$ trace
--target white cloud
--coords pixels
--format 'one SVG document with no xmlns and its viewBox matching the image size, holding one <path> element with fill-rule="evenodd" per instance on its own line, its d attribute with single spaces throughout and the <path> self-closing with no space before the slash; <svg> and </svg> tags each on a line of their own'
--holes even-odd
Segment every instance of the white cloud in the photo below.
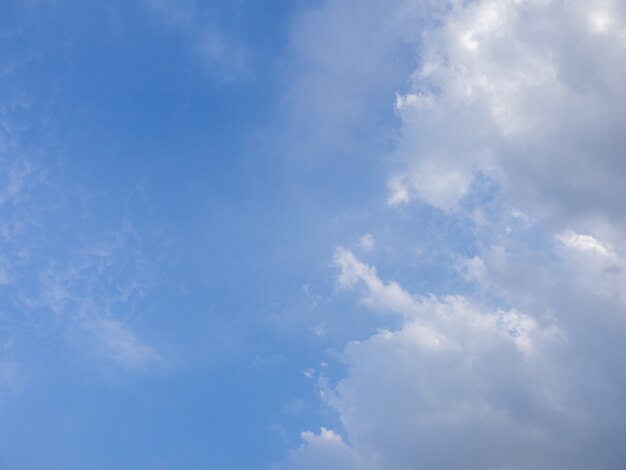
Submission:
<svg viewBox="0 0 626 470">
<path fill-rule="evenodd" d="M 492 462 L 495 468 L 542 468 L 539 455 L 550 451 L 550 439 L 558 439 L 571 416 L 563 412 L 568 392 L 560 386 L 553 373 L 558 370 L 549 353 L 564 344 L 561 332 L 555 325 L 542 326 L 532 317 L 515 310 L 488 310 L 460 296 L 418 298 L 409 294 L 396 283 L 380 280 L 374 268 L 365 265 L 343 249 L 337 255 L 343 285 L 356 288 L 362 283 L 365 297 L 376 310 L 385 309 L 404 318 L 402 326 L 394 331 L 384 329 L 367 340 L 351 342 L 343 353 L 350 372 L 327 396 L 326 401 L 336 409 L 349 439 L 351 451 L 378 469 L 393 468 L 485 468 L 483 462 Z M 306 461 L 315 449 L 308 445 L 290 455 L 295 469 L 299 467 L 299 456 Z M 337 446 L 347 453 L 338 437 L 333 435 Z M 352 468 L 345 462 L 335 468 Z M 395 286 L 390 292 L 386 286 Z"/>
<path fill-rule="evenodd" d="M 367 251 L 371 251 L 374 249 L 375 245 L 375 241 L 374 237 L 370 234 L 369 233 L 359 237 L 358 241 L 359 245 L 363 250 Z"/>
<path fill-rule="evenodd" d="M 358 283 L 363 283 L 367 288 L 367 294 L 361 299 L 363 303 L 375 309 L 386 311 L 387 310 L 409 316 L 413 316 L 419 313 L 418 305 L 413 297 L 393 281 L 385 283 L 377 276 L 375 268 L 368 266 L 357 260 L 351 252 L 342 248 L 338 248 L 335 253 L 334 260 L 335 264 L 340 270 L 340 275 L 338 279 L 338 284 L 342 287 L 351 287 Z"/>
<path fill-rule="evenodd" d="M 404 320 L 399 328 L 380 331 L 367 340 L 350 342 L 342 354 L 349 370 L 336 386 L 324 393 L 324 400 L 337 411 L 351 450 L 380 469 L 449 468 L 583 469 L 604 458 L 602 468 L 618 468 L 623 455 L 616 443 L 625 437 L 618 411 L 626 385 L 626 374 L 613 372 L 623 350 L 622 339 L 626 328 L 622 307 L 606 303 L 612 296 L 596 299 L 579 286 L 573 299 L 571 290 L 577 279 L 560 260 L 549 266 L 536 266 L 532 277 L 547 269 L 552 270 L 547 280 L 549 295 L 531 283 L 511 284 L 507 272 L 518 269 L 520 259 L 500 246 L 481 263 L 485 282 L 504 284 L 510 300 L 519 303 L 522 297 L 532 296 L 530 305 L 537 309 L 530 315 L 515 309 L 490 309 L 461 296 L 421 297 L 409 294 L 396 283 L 379 279 L 375 269 L 364 264 L 343 249 L 338 251 L 340 275 L 343 287 L 358 289 L 373 308 L 398 315 Z M 311 459 L 312 448 L 306 446 L 290 455 L 290 460 L 297 469 L 298 458 Z M 384 289 L 391 284 L 403 293 L 401 303 Z M 595 310 L 602 306 L 613 311 Z"/>
<path fill-rule="evenodd" d="M 585 235 L 572 232 L 568 232 L 558 236 L 557 239 L 567 247 L 584 252 L 591 252 L 603 258 L 611 258 L 613 255 L 611 248 L 607 246 L 591 235 Z"/>
<path fill-rule="evenodd" d="M 626 393 L 626 373 L 620 362 L 626 351 L 626 274 L 626 184 L 625 136 L 626 105 L 626 7 L 622 2 L 607 0 L 560 2 L 553 0 L 481 0 L 446 2 L 450 9 L 433 13 L 431 27 L 413 22 L 423 36 L 416 40 L 421 61 L 408 92 L 395 99 L 401 123 L 395 156 L 403 163 L 390 178 L 388 205 L 395 206 L 417 200 L 444 211 L 448 220 L 470 220 L 476 242 L 467 258 L 458 257 L 458 274 L 471 285 L 465 295 L 436 296 L 414 293 L 393 280 L 382 280 L 377 271 L 343 248 L 336 249 L 337 285 L 343 289 L 354 289 L 362 303 L 373 310 L 397 316 L 395 326 L 382 329 L 368 339 L 348 343 L 343 354 L 348 372 L 322 396 L 341 418 L 341 455 L 367 460 L 375 468 L 562 469 L 621 468 L 626 459 L 623 398 Z M 293 466 L 314 459 L 315 448 L 306 444 L 288 457 Z M 497 187 L 486 197 L 477 177 L 493 180 Z M 337 468 L 352 468 L 354 459 Z"/>
<path fill-rule="evenodd" d="M 341 436 L 330 430 L 325 428 L 321 428 L 320 433 L 304 432 L 301 436 L 304 443 L 301 448 L 291 453 L 283 463 L 271 465 L 272 470 L 316 470 L 320 469 L 331 470 L 367 470 L 373 468 L 370 461 L 363 458 L 356 452 L 344 443 Z"/>
<path fill-rule="evenodd" d="M 130 369 L 142 366 L 158 357 L 154 349 L 138 340 L 134 333 L 119 321 L 112 318 L 94 316 L 80 323 L 79 330 L 75 331 L 74 335 L 80 338 L 79 342 L 86 350 L 111 361 L 126 369 Z"/>
<path fill-rule="evenodd" d="M 412 92 L 398 99 L 397 107 L 403 120 L 398 155 L 405 161 L 406 169 L 390 180 L 393 187 L 400 178 L 408 194 L 399 199 L 418 197 L 436 207 L 451 209 L 469 192 L 475 172 L 486 173 L 508 188 L 510 195 L 527 205 L 532 204 L 534 211 L 575 219 L 583 215 L 623 213 L 621 202 L 626 196 L 622 181 L 626 168 L 621 157 L 625 142 L 620 124 L 626 119 L 626 92 L 622 85 L 626 80 L 626 42 L 620 39 L 626 30 L 626 10 L 620 1 L 575 1 L 562 8 L 558 2 L 541 0 L 507 1 L 484 0 L 464 4 L 456 2 L 440 28 L 429 31 L 420 48 L 422 64 L 415 73 Z M 590 24 L 590 19 L 596 17 L 611 18 L 601 35 Z"/>
</svg>

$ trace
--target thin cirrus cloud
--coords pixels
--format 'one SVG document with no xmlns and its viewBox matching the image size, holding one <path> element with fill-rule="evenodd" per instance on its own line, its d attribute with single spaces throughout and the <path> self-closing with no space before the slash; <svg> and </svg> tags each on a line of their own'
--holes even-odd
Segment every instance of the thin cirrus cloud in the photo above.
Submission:
<svg viewBox="0 0 626 470">
<path fill-rule="evenodd" d="M 75 203 L 66 191 L 68 187 L 35 157 L 29 155 L 38 151 L 26 144 L 20 131 L 5 125 L 6 130 L 1 137 L 0 167 L 4 176 L 0 198 L 0 292 L 3 299 L 0 321 L 0 346 L 3 360 L 0 364 L 0 387 L 14 387 L 21 381 L 23 360 L 32 352 L 32 344 L 46 338 L 60 339 L 80 351 L 80 355 L 127 369 L 140 367 L 158 358 L 155 349 L 143 343 L 133 331 L 131 325 L 133 318 L 138 316 L 137 305 L 150 289 L 154 278 L 154 266 L 142 254 L 138 233 L 133 226 L 132 217 L 122 217 L 118 224 L 95 233 L 86 219 L 75 211 Z M 89 195 L 83 194 L 79 204 L 88 204 Z M 70 222 L 74 229 L 66 229 Z"/>
<path fill-rule="evenodd" d="M 192 0 L 180 2 L 169 0 L 145 0 L 146 7 L 154 13 L 159 22 L 181 35 L 194 56 L 211 71 L 215 78 L 228 82 L 237 81 L 247 76 L 250 72 L 248 61 L 248 48 L 236 38 L 230 36 L 220 29 L 218 22 L 212 17 L 211 10 L 207 11 L 197 2 Z"/>
<path fill-rule="evenodd" d="M 626 458 L 623 422 L 626 375 L 620 367 L 626 323 L 623 291 L 626 241 L 624 237 L 624 123 L 626 68 L 626 9 L 618 1 L 483 1 L 450 3 L 447 11 L 435 13 L 417 45 L 421 65 L 411 75 L 409 91 L 399 95 L 395 104 L 400 120 L 393 171 L 388 181 L 390 212 L 412 204 L 425 205 L 453 219 L 472 220 L 476 241 L 472 256 L 458 254 L 457 274 L 470 288 L 462 295 L 435 296 L 416 292 L 379 274 L 375 268 L 341 247 L 335 253 L 338 286 L 357 295 L 358 301 L 370 310 L 400 316 L 400 324 L 346 345 L 342 356 L 348 371 L 333 385 L 320 385 L 322 401 L 336 411 L 341 428 L 302 435 L 303 443 L 275 468 L 312 469 L 317 457 L 329 468 L 391 468 L 548 469 L 621 468 Z M 484 180 L 494 184 L 485 196 Z"/>
</svg>

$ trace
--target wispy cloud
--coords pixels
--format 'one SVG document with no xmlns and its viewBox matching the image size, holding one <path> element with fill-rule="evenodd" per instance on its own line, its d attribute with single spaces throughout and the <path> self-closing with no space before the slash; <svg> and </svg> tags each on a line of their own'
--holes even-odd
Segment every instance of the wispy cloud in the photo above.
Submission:
<svg viewBox="0 0 626 470">
<path fill-rule="evenodd" d="M 50 339 L 65 341 L 67 346 L 73 345 L 96 359 L 108 360 L 126 369 L 141 366 L 159 357 L 154 348 L 144 344 L 133 331 L 133 319 L 141 315 L 138 304 L 155 283 L 155 264 L 144 252 L 130 216 L 123 215 L 116 225 L 112 224 L 106 232 L 90 230 L 75 210 L 66 185 L 53 179 L 43 168 L 52 161 L 29 156 L 30 149 L 22 143 L 19 130 L 8 124 L 4 126 L 0 156 L 0 300 L 0 344 L 12 346 L 0 347 L 0 361 L 4 383 L 19 375 L 20 361 L 28 359 L 28 345 L 34 341 Z M 65 220 L 65 226 L 57 224 L 59 219 Z M 10 121 L 10 114 L 3 118 Z"/>
<path fill-rule="evenodd" d="M 106 316 L 95 315 L 80 319 L 77 328 L 71 331 L 72 340 L 99 357 L 109 360 L 126 369 L 131 369 L 143 366 L 147 363 L 159 358 L 155 350 L 138 339 L 134 333 L 120 320 Z"/>
<path fill-rule="evenodd" d="M 192 0 L 182 2 L 171 0 L 145 0 L 148 7 L 157 17 L 160 22 L 180 35 L 189 45 L 189 50 L 202 63 L 219 79 L 229 82 L 243 79 L 250 73 L 249 50 L 239 39 L 228 34 L 222 30 L 213 12 L 200 3 Z"/>
</svg>

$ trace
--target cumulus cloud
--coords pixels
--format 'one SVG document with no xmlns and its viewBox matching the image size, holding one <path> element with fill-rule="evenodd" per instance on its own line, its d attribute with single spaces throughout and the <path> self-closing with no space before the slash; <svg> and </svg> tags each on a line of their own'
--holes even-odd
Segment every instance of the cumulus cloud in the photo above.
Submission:
<svg viewBox="0 0 626 470">
<path fill-rule="evenodd" d="M 567 6 L 557 1 L 528 0 L 484 1 L 466 3 L 456 2 L 440 28 L 427 30 L 420 48 L 422 62 L 414 75 L 412 91 L 399 97 L 396 106 L 402 120 L 398 154 L 407 166 L 390 181 L 393 203 L 419 198 L 436 207 L 452 210 L 470 190 L 473 178 L 480 173 L 488 175 L 509 189 L 509 195 L 541 212 L 572 219 L 601 213 L 623 217 L 621 201 L 626 195 L 621 181 L 626 170 L 623 162 L 624 134 L 620 130 L 625 118 L 626 93 L 622 84 L 626 79 L 626 10 L 621 2 L 606 0 L 569 2 Z"/>
<path fill-rule="evenodd" d="M 607 0 L 562 2 L 555 0 L 479 0 L 472 2 L 447 2 L 447 9 L 436 11 L 416 42 L 421 63 L 411 77 L 411 90 L 396 97 L 396 109 L 401 121 L 395 154 L 400 163 L 388 180 L 390 210 L 417 200 L 453 220 L 471 220 L 476 242 L 465 256 L 457 256 L 457 276 L 469 284 L 463 294 L 435 296 L 417 292 L 379 275 L 378 271 L 344 248 L 338 248 L 334 258 L 339 288 L 355 292 L 361 304 L 399 320 L 364 340 L 350 342 L 342 353 L 348 372 L 323 394 L 323 400 L 338 413 L 343 456 L 356 454 L 377 469 L 552 469 L 621 468 L 626 458 L 625 408 L 626 374 L 620 362 L 626 351 L 626 301 L 624 293 L 626 263 L 624 157 L 626 142 L 622 129 L 626 118 L 626 9 L 622 2 Z M 288 456 L 295 469 L 317 450 L 306 438 L 302 447 Z M 486 196 L 480 181 L 493 182 Z"/>
<path fill-rule="evenodd" d="M 414 316 L 417 312 L 415 299 L 395 282 L 384 282 L 377 276 L 376 269 L 365 264 L 356 259 L 354 255 L 349 251 L 339 247 L 336 251 L 334 259 L 335 265 L 340 268 L 340 274 L 338 278 L 339 285 L 343 287 L 351 287 L 358 283 L 363 283 L 367 288 L 367 294 L 361 299 L 363 303 L 375 309 L 386 310 L 391 310 L 407 316 Z"/>
<path fill-rule="evenodd" d="M 367 470 L 373 468 L 370 462 L 362 457 L 356 452 L 343 442 L 341 436 L 332 431 L 325 428 L 321 428 L 320 433 L 316 434 L 309 432 L 303 432 L 301 436 L 304 443 L 300 449 L 292 452 L 285 462 L 273 465 L 271 470 L 316 470 L 322 468 L 330 470 Z"/>
<path fill-rule="evenodd" d="M 383 310 L 402 317 L 401 327 L 381 330 L 367 340 L 350 342 L 343 352 L 349 372 L 323 397 L 338 414 L 350 449 L 378 469 L 450 468 L 582 469 L 601 461 L 599 468 L 618 468 L 626 453 L 619 443 L 626 437 L 615 411 L 621 408 L 625 374 L 610 374 L 615 367 L 615 353 L 623 350 L 620 339 L 626 330 L 623 319 L 607 321 L 613 314 L 587 311 L 591 304 L 587 291 L 585 304 L 576 311 L 563 310 L 571 303 L 565 297 L 571 278 L 558 285 L 564 273 L 555 267 L 550 295 L 539 297 L 540 292 L 524 291 L 518 295 L 535 295 L 534 312 L 489 307 L 459 295 L 441 297 L 412 295 L 396 283 L 380 279 L 374 268 L 361 262 L 349 252 L 339 248 L 337 258 L 340 284 L 346 288 L 360 290 L 362 300 L 377 311 Z M 307 460 L 318 451 L 305 440 L 305 445 L 290 456 L 294 468 L 299 468 L 298 455 Z M 500 263 L 500 269 L 515 269 L 517 260 L 511 259 Z M 587 338 L 591 326 L 596 328 L 599 338 Z M 485 271 L 496 278 L 501 273 L 490 273 L 491 263 L 485 262 Z M 618 327 L 619 333 L 607 334 Z M 347 464 L 336 468 L 354 468 Z"/>
</svg>

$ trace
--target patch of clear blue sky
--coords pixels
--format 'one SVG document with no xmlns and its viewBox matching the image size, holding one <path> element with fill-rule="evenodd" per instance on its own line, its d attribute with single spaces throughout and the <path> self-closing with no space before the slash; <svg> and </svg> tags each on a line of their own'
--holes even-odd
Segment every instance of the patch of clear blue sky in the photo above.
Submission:
<svg viewBox="0 0 626 470">
<path fill-rule="evenodd" d="M 329 370 L 340 366 L 327 351 L 370 331 L 381 322 L 334 292 L 331 262 L 335 245 L 353 243 L 362 233 L 373 232 L 378 244 L 396 247 L 370 256 L 384 274 L 408 282 L 419 293 L 445 290 L 448 277 L 434 248 L 429 262 L 406 263 L 403 273 L 394 271 L 394 258 L 405 258 L 418 244 L 428 251 L 437 243 L 456 244 L 461 252 L 470 244 L 459 227 L 446 227 L 445 216 L 424 208 L 398 214 L 385 209 L 385 164 L 381 156 L 390 150 L 390 131 L 396 123 L 392 108 L 394 92 L 402 88 L 415 61 L 410 52 L 400 58 L 396 79 L 374 89 L 361 109 L 381 118 L 346 126 L 341 146 L 317 141 L 314 156 L 305 142 L 310 129 L 294 130 L 289 121 L 294 111 L 285 111 L 284 94 L 299 72 L 290 41 L 294 18 L 315 4 L 301 1 L 182 2 L 180 8 L 193 7 L 196 28 L 217 24 L 216 34 L 245 50 L 245 68 L 234 74 L 196 50 L 193 35 L 141 1 L 4 1 L 0 7 L 0 96 L 10 147 L 3 150 L 7 161 L 23 159 L 33 165 L 35 177 L 24 202 L 1 210 L 4 217 L 31 221 L 6 250 L 24 247 L 31 255 L 27 264 L 16 263 L 17 282 L 0 288 L 3 339 L 15 339 L 9 356 L 18 369 L 16 385 L 0 395 L 0 467 L 21 469 L 124 468 L 264 468 L 298 443 L 298 432 L 334 422 L 320 408 L 314 385 L 300 371 L 329 360 Z M 89 351 L 89 338 L 81 340 L 79 312 L 87 295 L 93 306 L 126 323 L 138 337 L 157 351 L 159 358 L 137 368 L 121 368 Z M 45 272 L 82 263 L 87 249 L 113 245 L 108 261 L 98 261 L 74 281 L 72 299 L 55 315 L 50 303 L 24 308 L 23 297 L 40 295 Z M 143 288 L 130 301 L 106 302 L 136 280 Z M 318 337 L 310 331 L 320 326 L 326 333 Z"/>
</svg>

